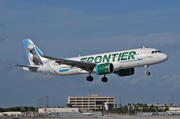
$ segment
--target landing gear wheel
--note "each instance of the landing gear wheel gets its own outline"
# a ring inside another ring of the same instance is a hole
[[[150,76],[148,75],[152,74],[150,72],[146,72],[146,75]]]
[[[108,78],[104,77],[102,77],[101,81],[103,82],[107,82],[108,80]]]
[[[87,79],[87,81],[92,82],[93,81],[93,77],[92,76],[88,76]]]

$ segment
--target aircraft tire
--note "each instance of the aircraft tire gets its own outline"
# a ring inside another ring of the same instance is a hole
[[[87,79],[87,81],[92,82],[93,81],[93,77],[92,76],[88,76]]]
[[[103,82],[107,82],[108,80],[108,78],[104,77],[102,77],[101,81]]]
[[[152,74],[150,72],[146,72],[146,75],[150,76],[148,75]]]

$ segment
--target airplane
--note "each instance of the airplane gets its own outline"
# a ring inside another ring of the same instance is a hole
[[[107,82],[108,80],[109,79],[105,76],[108,74],[114,73],[120,77],[129,76],[133,75],[136,67],[145,67],[146,71],[146,75],[150,75],[150,71],[149,73],[148,68],[150,65],[153,65],[164,62],[168,59],[168,56],[160,51],[154,48],[145,48],[143,45],[143,48],[135,49],[120,51],[105,53],[92,55],[82,56],[70,58],[66,58],[64,59],[51,57],[44,55],[38,47],[29,39],[27,39],[23,40],[23,41],[30,65],[14,65],[17,66],[22,67],[23,70],[26,71],[45,74],[50,75],[70,75],[85,74],[89,74],[89,76],[87,76],[86,80],[90,82],[93,81],[93,76],[92,78],[91,74],[104,75],[101,80],[103,82]]]
[[[88,116],[93,116],[95,114],[91,113],[82,113],[83,115]]]

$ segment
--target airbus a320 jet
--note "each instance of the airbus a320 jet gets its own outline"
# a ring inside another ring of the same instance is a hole
[[[151,65],[157,64],[166,61],[168,58],[168,56],[160,51],[154,48],[147,48],[143,47],[143,48],[129,50],[112,52],[99,54],[83,56],[76,57],[70,58],[66,58],[64,59],[51,57],[44,55],[41,51],[30,39],[25,39],[27,40],[23,40],[25,48],[29,61],[30,65],[14,65],[17,66],[22,67],[23,70],[37,73],[41,73],[51,75],[70,75],[85,74],[89,74],[89,75],[86,80],[90,82],[93,81],[93,76],[92,78],[91,74],[103,75],[102,79],[100,80],[103,82],[107,82],[108,80],[105,75],[113,73],[120,77],[133,75],[135,71],[134,67],[145,67],[146,71],[146,75],[150,75],[150,73],[147,68]]]

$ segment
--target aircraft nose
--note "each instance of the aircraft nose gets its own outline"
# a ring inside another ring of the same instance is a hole
[[[163,55],[161,57],[163,61],[165,61],[169,58],[168,57],[167,55],[163,53]]]

